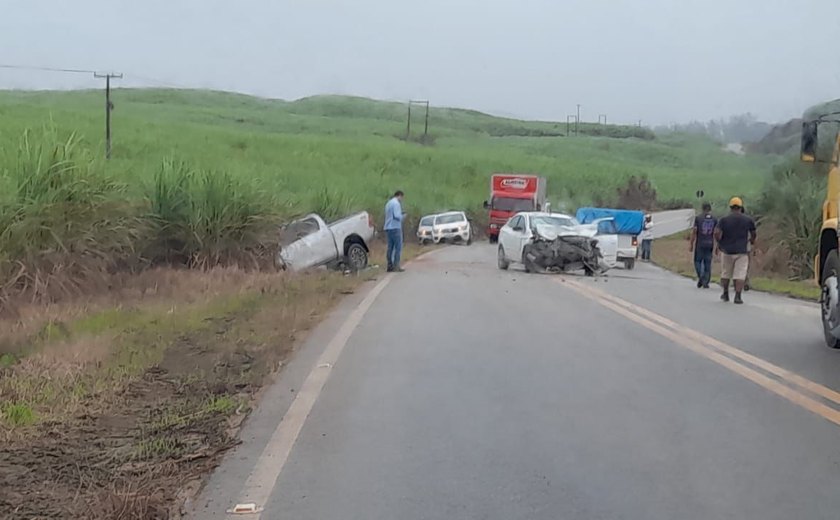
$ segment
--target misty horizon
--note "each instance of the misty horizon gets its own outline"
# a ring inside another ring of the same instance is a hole
[[[0,24],[0,44],[5,50],[2,64],[118,71],[126,75],[115,87],[170,87],[221,90],[272,99],[293,100],[316,95],[348,95],[399,102],[415,98],[428,99],[433,106],[472,109],[504,117],[544,121],[564,121],[581,106],[581,120],[595,122],[604,113],[610,123],[653,126],[713,120],[747,113],[774,124],[800,116],[809,106],[840,97],[840,75],[818,51],[831,48],[833,30],[812,30],[835,5],[830,0],[810,0],[797,7],[781,0],[740,2],[737,6],[721,0],[683,2],[678,6],[664,0],[617,1],[611,6],[591,5],[583,0],[514,2],[489,2],[429,0],[423,10],[383,0],[361,0],[350,6],[336,0],[322,0],[304,4],[258,0],[235,5],[219,1],[182,0],[176,3],[154,0],[138,5],[130,2],[82,1],[72,4],[38,0],[7,6]],[[54,90],[102,88],[102,81],[84,75],[1,69],[0,89]]]

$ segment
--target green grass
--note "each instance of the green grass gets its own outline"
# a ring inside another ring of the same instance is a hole
[[[115,94],[113,159],[103,161],[101,92],[0,92],[0,189],[0,265],[0,307],[19,293],[49,301],[107,283],[100,273],[163,263],[205,268],[217,265],[264,266],[270,257],[278,221],[313,210],[331,219],[364,208],[379,218],[385,201],[398,188],[406,192],[405,208],[411,225],[423,214],[453,208],[465,209],[481,222],[492,171],[534,172],[547,176],[549,199],[557,209],[571,211],[594,200],[611,201],[631,177],[648,177],[662,203],[693,203],[696,190],[705,190],[706,198],[720,205],[734,193],[754,201],[769,170],[769,159],[733,156],[706,138],[675,135],[657,139],[639,128],[583,124],[580,137],[563,137],[564,124],[498,118],[470,110],[433,108],[430,119],[433,147],[404,141],[405,108],[402,104],[335,96],[319,96],[288,103],[220,92],[167,90],[116,90]],[[621,137],[591,137],[596,133]]]
[[[354,206],[378,211],[396,187],[407,191],[406,208],[416,214],[460,206],[478,213],[487,193],[491,171],[539,172],[549,177],[549,195],[557,201],[588,202],[596,194],[615,189],[632,175],[648,175],[663,199],[693,199],[696,189],[704,189],[711,199],[722,201],[733,193],[757,195],[767,165],[765,160],[723,153],[713,142],[697,137],[673,136],[655,141],[598,137],[495,137],[503,127],[511,134],[565,129],[565,124],[515,121],[460,109],[433,109],[429,124],[437,144],[429,148],[395,139],[405,131],[405,107],[399,104],[332,96],[313,97],[294,102],[274,101],[218,92],[163,90],[116,90],[114,94],[114,157],[107,170],[127,183],[137,196],[146,192],[165,158],[186,160],[196,169],[225,172],[283,201],[277,209],[287,215],[317,206],[324,190],[351,197]],[[102,128],[101,93],[93,92],[0,93],[0,142],[13,145],[23,130],[52,120],[59,129],[78,132],[90,148],[100,152]]]
[[[6,403],[0,406],[0,413],[5,423],[13,427],[18,427],[27,426],[35,422],[35,415],[31,407],[27,404],[16,402],[12,402],[10,403]]]
[[[657,265],[683,276],[696,279],[692,257],[687,251],[688,242],[684,232],[676,235],[654,241],[652,259]],[[771,273],[759,272],[751,267],[750,279],[751,289],[777,294],[785,295],[800,299],[815,301],[819,299],[821,289],[811,280],[790,280]],[[713,260],[711,280],[715,283],[719,283],[719,258]]]

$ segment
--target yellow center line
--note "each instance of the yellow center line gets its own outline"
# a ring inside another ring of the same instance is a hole
[[[594,288],[590,289],[599,296],[638,313],[644,313],[650,319],[687,335],[696,340],[749,363],[790,383],[798,386],[837,404],[840,404],[840,393],[813,381],[807,379],[799,375],[709,336],[674,322],[668,318],[652,312],[647,309]],[[570,282],[581,287],[586,287],[576,282]]]
[[[672,341],[677,344],[720,365],[803,408],[824,418],[835,424],[840,426],[840,411],[833,408],[750,367],[722,354],[722,352],[735,356],[783,379],[839,404],[840,394],[823,386],[703,334],[678,324],[649,310],[575,281],[563,279],[563,284],[585,297]]]

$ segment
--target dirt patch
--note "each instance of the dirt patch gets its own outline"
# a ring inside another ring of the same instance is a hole
[[[0,518],[123,519],[178,519],[183,501],[199,489],[204,477],[217,465],[222,454],[237,442],[238,428],[266,379],[293,351],[296,344],[342,295],[352,291],[365,278],[322,272],[296,276],[213,272],[204,279],[192,272],[173,284],[189,294],[161,286],[154,295],[144,291],[109,309],[106,302],[97,301],[94,314],[73,313],[72,309],[49,309],[47,319],[19,324],[16,332],[29,338],[16,344],[21,360],[0,370],[0,401],[20,407],[17,416],[0,409]],[[61,333],[46,339],[40,331],[61,316]]]

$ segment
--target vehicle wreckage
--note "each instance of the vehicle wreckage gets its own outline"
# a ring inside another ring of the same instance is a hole
[[[602,273],[608,270],[610,266],[606,265],[594,231],[584,227],[557,227],[545,225],[535,225],[533,229],[532,239],[523,247],[523,262],[527,271],[532,272],[566,272],[582,270],[589,276]]]

